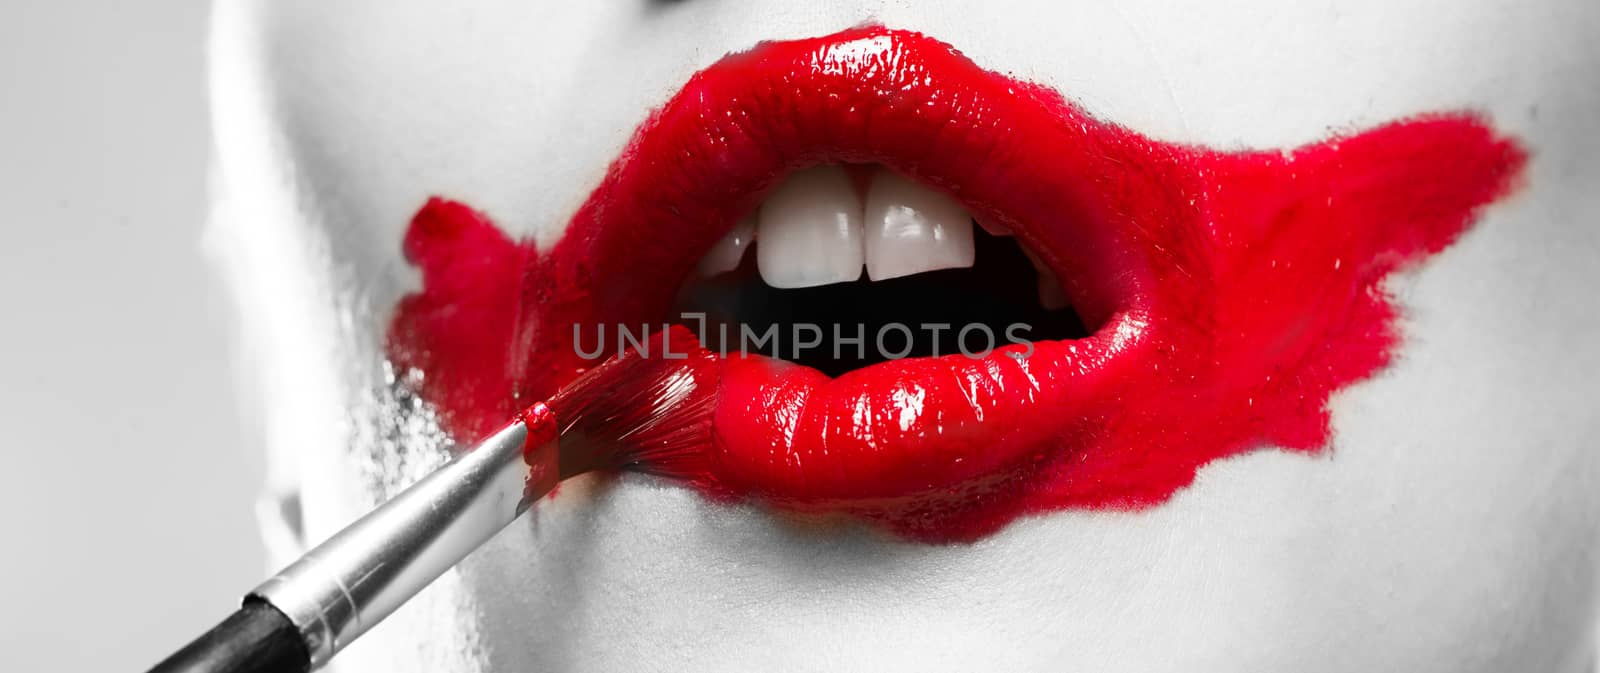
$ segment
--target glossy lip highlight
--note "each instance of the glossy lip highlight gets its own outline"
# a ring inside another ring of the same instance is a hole
[[[702,70],[644,124],[550,252],[511,241],[485,218],[462,205],[435,199],[420,211],[406,237],[406,254],[423,272],[424,288],[397,306],[388,349],[397,364],[424,372],[422,391],[457,436],[474,437],[583,369],[572,342],[574,325],[660,323],[701,255],[785,174],[826,162],[878,163],[952,195],[980,219],[1006,226],[1054,272],[1087,324],[1102,326],[1089,339],[1040,343],[1026,360],[1015,346],[975,361],[960,355],[887,362],[830,379],[813,370],[760,357],[728,358],[704,474],[678,475],[716,498],[756,498],[786,510],[854,514],[919,540],[972,540],[1027,512],[1069,507],[1140,506],[1162,502],[1209,460],[1265,446],[1310,452],[1328,444],[1328,395],[1384,366],[1396,341],[1395,308],[1380,284],[1386,275],[1445,247],[1469,224],[1476,210],[1509,190],[1524,161],[1522,152],[1470,114],[1425,116],[1287,152],[1224,153],[1159,142],[1089,117],[1047,89],[984,71],[949,46],[915,33],[871,26],[816,39],[764,44]]]

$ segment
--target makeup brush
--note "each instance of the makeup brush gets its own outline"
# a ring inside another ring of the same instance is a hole
[[[718,376],[716,356],[702,348],[687,329],[676,325],[578,377],[548,400],[528,407],[511,423],[341,531],[250,592],[239,610],[155,667],[150,673],[296,673],[316,669],[513,521],[564,478],[591,471],[632,470],[677,477],[696,473],[709,437]]]

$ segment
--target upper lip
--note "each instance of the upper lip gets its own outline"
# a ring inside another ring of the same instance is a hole
[[[1050,90],[1000,77],[983,70],[949,46],[917,33],[871,27],[815,39],[767,44],[727,58],[692,77],[682,90],[645,122],[569,226],[566,236],[551,255],[586,258],[590,275],[616,303],[600,312],[607,317],[658,318],[698,259],[743,214],[752,210],[777,180],[800,167],[833,162],[879,163],[956,197],[979,219],[1009,227],[1062,281],[1076,310],[1091,324],[1102,324],[1116,311],[1132,308],[1145,274],[1102,190],[1106,177],[1129,171],[1103,143],[1102,125],[1081,126],[1087,119]],[[1163,171],[1165,167],[1141,162],[1140,171]]]
[[[1050,90],[984,71],[948,45],[916,33],[869,26],[821,38],[765,44],[703,70],[646,120],[554,247],[532,264],[512,253],[503,260],[516,283],[483,289],[487,316],[514,303],[506,352],[489,351],[479,359],[504,368],[504,380],[434,394],[457,430],[479,431],[505,416],[501,383],[523,396],[543,396],[588,364],[576,355],[573,325],[662,323],[699,258],[782,177],[799,168],[829,162],[876,162],[950,194],[980,219],[1004,225],[1053,272],[1086,324],[1100,327],[1086,339],[1037,343],[1026,360],[1004,349],[979,360],[959,355],[885,362],[832,379],[810,369],[757,357],[729,359],[714,423],[711,470],[697,484],[711,493],[758,497],[792,509],[851,512],[884,522],[903,533],[940,538],[976,536],[1031,508],[1070,504],[1150,502],[1191,480],[1196,465],[1265,440],[1312,449],[1326,433],[1325,394],[1382,364],[1388,341],[1377,338],[1352,343],[1371,352],[1334,366],[1303,354],[1363,298],[1355,295],[1405,259],[1380,257],[1400,239],[1346,237],[1280,253],[1309,255],[1306,265],[1351,260],[1327,279],[1309,275],[1217,339],[1253,300],[1221,284],[1237,242],[1215,230],[1226,209],[1260,208],[1220,189],[1231,180],[1262,193],[1283,193],[1271,213],[1246,213],[1262,221],[1295,215],[1302,194],[1272,181],[1286,154],[1222,155],[1157,142],[1087,116]],[[1520,156],[1469,118],[1427,129],[1427,144],[1460,152],[1462,194],[1453,201],[1432,194],[1433,206],[1458,215],[1437,246],[1459,231],[1473,208],[1493,198],[1520,166]],[[472,307],[433,312],[426,292],[403,303],[391,338],[397,359],[427,370],[442,341],[480,337],[430,333]],[[447,265],[429,260],[421,238],[443,213],[423,210],[406,243],[430,290]],[[1302,359],[1328,370],[1313,389],[1251,387]],[[1370,142],[1367,163],[1384,162],[1382,138]],[[1305,173],[1344,169],[1306,161]]]

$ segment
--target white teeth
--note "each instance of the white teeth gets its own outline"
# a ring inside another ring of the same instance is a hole
[[[1069,303],[1059,281],[1052,271],[1031,251],[1024,247],[1022,250],[1035,268],[1037,275],[1037,287],[1038,299],[1041,307],[1047,310],[1054,310],[1067,307]]]
[[[758,268],[763,281],[775,288],[801,288],[855,280],[859,278],[864,260],[861,205],[854,193],[846,172],[839,166],[820,166],[796,172],[790,176],[769,195],[760,210],[756,236],[762,241],[757,247]]]
[[[883,280],[934,270],[973,266],[975,256],[971,215],[950,197],[890,171],[880,170],[874,176],[868,191],[864,208],[866,265],[871,280]]]
[[[701,274],[708,277],[734,270],[738,267],[747,248],[754,238],[756,223],[755,217],[753,213],[740,219],[733,229],[715,244],[702,259],[699,266]]]
[[[757,239],[757,266],[763,282],[775,288],[803,288],[858,280],[864,265],[870,280],[884,280],[930,271],[974,266],[975,257],[973,227],[980,226],[994,236],[1013,235],[1005,225],[975,221],[970,213],[948,196],[885,169],[873,172],[863,203],[844,168],[834,164],[799,170],[776,187],[756,214],[745,217],[709,250],[698,266],[701,274],[709,277],[737,269],[748,247]],[[1038,275],[1038,302],[1048,310],[1069,306],[1059,280],[1040,260],[1024,248]]]

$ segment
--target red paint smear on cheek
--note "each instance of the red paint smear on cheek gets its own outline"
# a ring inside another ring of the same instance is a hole
[[[981,437],[964,447],[940,447],[961,459],[918,474],[919,445],[889,436],[867,457],[910,473],[840,469],[798,477],[777,462],[764,429],[746,422],[724,434],[736,440],[709,447],[708,469],[685,480],[718,498],[756,498],[789,510],[851,513],[920,540],[968,540],[992,531],[1022,514],[1074,507],[1137,507],[1158,504],[1193,481],[1197,469],[1211,460],[1265,447],[1314,452],[1330,444],[1328,401],[1334,392],[1376,373],[1389,363],[1399,342],[1398,309],[1382,284],[1386,278],[1444,249],[1468,227],[1480,209],[1512,190],[1525,162],[1525,153],[1473,115],[1451,114],[1416,118],[1285,152],[1220,152],[1156,141],[1087,116],[1045,89],[1006,80],[1048,111],[1049,119],[1016,131],[1043,142],[1077,127],[1093,142],[1077,162],[1100,162],[1093,203],[1142,263],[1139,288],[1123,307],[1140,315],[1128,348],[1057,396],[1060,407],[1033,408],[1013,426],[1039,430]],[[529,403],[546,397],[585,367],[571,343],[573,324],[658,322],[666,317],[614,270],[651,268],[662,252],[599,227],[619,182],[670,183],[671,174],[626,174],[614,173],[579,213],[556,250],[542,256],[531,242],[513,242],[483,216],[460,204],[434,198],[418,212],[404,241],[405,254],[423,273],[423,289],[400,302],[391,327],[388,352],[397,366],[422,371],[421,393],[439,409],[447,429],[461,439],[485,435]],[[813,371],[750,360],[730,366],[723,397],[749,401],[752,417],[790,386],[798,397],[822,384]],[[937,375],[951,365],[942,359],[893,363],[879,371],[910,379]],[[819,446],[804,437],[783,439],[782,450],[811,460]],[[926,404],[958,416],[974,403],[948,394]],[[721,230],[691,233],[709,244]]]
[[[1057,506],[1144,506],[1159,503],[1193,481],[1197,469],[1212,460],[1263,447],[1310,452],[1325,449],[1331,441],[1328,402],[1334,392],[1373,375],[1390,363],[1401,341],[1398,308],[1384,280],[1444,249],[1469,227],[1479,209],[1513,190],[1526,154],[1472,115],[1437,115],[1401,122],[1287,152],[1226,153],[1148,143],[1152,153],[1166,153],[1194,203],[1190,213],[1143,209],[1131,198],[1128,207],[1157,222],[1161,217],[1186,218],[1191,224],[1149,229],[1149,248],[1172,252],[1159,263],[1147,345],[1154,352],[1103,401],[1096,416],[1107,420],[1088,429],[1076,465],[1058,464],[1055,478],[1040,480],[1037,501]]]

